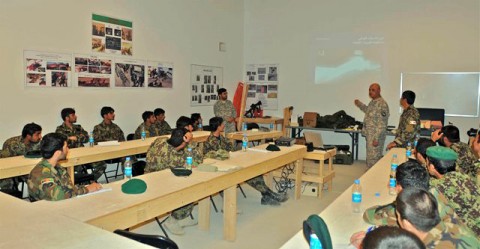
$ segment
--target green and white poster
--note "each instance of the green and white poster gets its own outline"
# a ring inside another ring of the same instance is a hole
[[[91,43],[92,51],[97,52],[132,56],[133,52],[133,25],[131,21],[123,20],[96,14],[92,14],[92,39]]]

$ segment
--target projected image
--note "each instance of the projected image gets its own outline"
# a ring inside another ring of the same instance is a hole
[[[314,80],[315,84],[339,84],[357,80],[380,80],[382,77],[382,66],[384,59],[384,37],[370,36],[353,37],[353,35],[345,36],[338,35],[326,38],[319,38],[315,40],[314,45],[315,52],[314,55]]]

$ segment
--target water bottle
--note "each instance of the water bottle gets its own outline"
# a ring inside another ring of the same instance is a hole
[[[126,157],[126,159],[124,165],[124,174],[128,181],[129,180],[132,178],[132,164],[130,158],[131,157]]]
[[[186,169],[192,170],[193,159],[192,154],[192,148],[190,147],[187,148],[186,161]]]
[[[357,178],[354,182],[354,184],[352,187],[352,211],[355,213],[360,213],[361,211],[362,193],[362,188],[360,184],[360,180],[358,179]]]
[[[418,141],[420,137],[420,134],[416,134],[415,137],[414,144],[413,148],[416,149],[417,147]]]
[[[393,154],[391,162],[391,169],[389,177],[389,194],[392,195],[396,195],[396,170],[398,166],[398,159],[396,154]]]
[[[243,134],[242,143],[242,151],[245,152],[247,151],[248,145],[248,138],[246,133]]]
[[[411,155],[411,151],[412,153],[411,149],[412,150],[411,144],[409,141],[407,144],[406,152],[406,156],[408,159]]]
[[[202,131],[203,130],[203,126],[201,122],[198,124],[198,131]]]
[[[89,146],[92,147],[94,146],[94,139],[93,132],[90,132],[89,137]]]
[[[145,125],[142,125],[141,138],[143,142],[146,138],[146,134]]]
[[[322,246],[321,242],[318,237],[315,233],[311,233],[310,236],[309,245],[310,243],[310,249],[322,249]]]
[[[243,125],[242,130],[245,131],[247,130],[247,126],[246,122],[243,122],[243,123],[242,127]]]
[[[273,131],[274,129],[274,124],[272,123],[270,123],[270,131]]]

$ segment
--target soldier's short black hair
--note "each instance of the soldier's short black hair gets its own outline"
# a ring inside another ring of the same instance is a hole
[[[165,113],[164,109],[160,108],[156,108],[154,111],[154,115],[157,116],[159,116],[161,114],[165,114]]]
[[[413,105],[415,101],[416,95],[414,92],[410,90],[407,90],[403,92],[401,97],[402,99],[406,99],[406,100],[409,105]]]
[[[419,153],[426,159],[427,158],[426,151],[428,148],[437,145],[430,139],[424,138],[420,138],[417,143],[416,150]]]
[[[417,236],[412,233],[408,231],[398,227],[388,226],[381,226],[368,233],[367,233],[362,243],[363,248],[376,249],[394,248],[401,249],[424,249],[426,248],[424,244]]]
[[[223,122],[223,118],[219,117],[214,117],[209,120],[209,125],[210,129],[212,132],[217,130],[217,129]]]
[[[197,121],[197,120],[201,118],[201,114],[199,113],[192,113],[190,119],[191,117],[191,119],[193,123]]]
[[[144,113],[143,111],[142,118],[144,122],[153,115],[155,114],[151,111],[145,111]]]
[[[437,172],[441,174],[442,175],[449,172],[455,171],[456,167],[456,160],[441,160],[436,158],[430,157],[427,156],[428,162],[429,163],[433,165]]]
[[[220,90],[219,88],[217,92],[218,94],[219,95],[220,95],[225,92],[226,92],[228,91],[224,88],[220,88]]]
[[[415,161],[408,161],[401,164],[397,167],[396,178],[397,182],[403,189],[411,187],[414,187],[427,190],[429,189],[429,181],[430,177],[426,169],[417,162]]]
[[[456,143],[460,141],[460,134],[459,129],[455,126],[451,125],[447,125],[447,126],[442,127],[441,132],[442,132],[444,137],[445,137],[452,143]]]
[[[193,123],[191,119],[185,116],[181,116],[181,118],[180,116],[176,122],[176,128],[184,128],[189,125],[193,125]]]
[[[177,147],[181,145],[184,140],[183,139],[183,138],[188,131],[184,128],[176,128],[172,130],[171,136],[167,141],[169,144],[175,147]]]
[[[61,110],[61,117],[64,122],[66,118],[67,117],[71,114],[75,114],[76,113],[74,109],[72,108],[65,108]]]
[[[22,138],[26,138],[27,135],[33,136],[35,133],[36,132],[41,132],[42,130],[41,126],[32,122],[32,123],[27,124],[23,127],[22,134]]]
[[[114,111],[114,109],[113,108],[108,106],[104,106],[103,108],[102,106],[100,113],[102,118],[104,118],[104,116],[110,113],[113,113]]]
[[[40,144],[40,149],[42,157],[46,159],[50,159],[57,150],[62,150],[65,142],[67,141],[67,137],[65,135],[58,133],[50,133],[46,135],[45,135],[42,140]]]
[[[396,209],[400,215],[400,219],[407,220],[417,229],[424,232],[429,232],[433,228],[440,222],[440,218],[438,210],[438,204],[434,196],[426,190],[417,188],[406,188],[397,196],[396,201]]]

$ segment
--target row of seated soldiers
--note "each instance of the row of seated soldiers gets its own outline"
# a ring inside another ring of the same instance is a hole
[[[42,133],[42,127],[34,122],[24,125],[21,135],[10,138],[5,141],[0,152],[0,158],[4,158],[24,155],[28,152],[39,150]],[[55,132],[67,136],[67,143],[69,148],[75,148],[82,147],[89,141],[89,133],[79,124],[77,124],[77,116],[74,108],[64,108],[60,113],[63,123],[57,127]],[[165,119],[165,112],[162,108],[158,108],[153,111],[145,111],[142,115],[143,122],[138,127],[133,135],[132,139],[140,139],[142,130],[144,129],[147,137],[156,136],[167,135],[171,133],[171,127]],[[115,118],[115,112],[113,108],[107,106],[100,109],[100,114],[102,118],[102,122],[94,127],[93,132],[94,141],[99,142],[115,140],[120,141],[125,141],[125,135],[121,128],[113,122]],[[90,165],[76,167],[75,172],[80,172],[87,168],[93,170],[93,176],[95,181],[101,177],[106,168],[106,162],[97,162]],[[16,193],[18,182],[26,179],[23,177],[0,180],[0,190],[9,193]],[[194,121],[194,126],[197,130],[202,121],[199,113],[194,113],[190,116]]]

